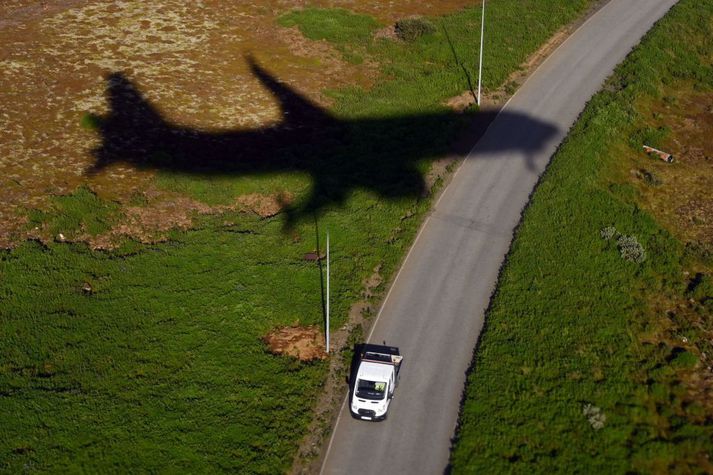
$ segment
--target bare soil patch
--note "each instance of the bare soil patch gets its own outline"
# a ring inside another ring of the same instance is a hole
[[[308,361],[326,358],[325,345],[323,333],[321,329],[315,326],[300,327],[299,326],[277,328],[264,337],[264,341],[268,347],[269,351],[273,354],[291,356],[303,361]]]
[[[399,40],[397,35],[395,24],[390,25],[385,27],[378,30],[374,33],[374,38],[379,39],[385,39],[395,41]]]
[[[286,206],[292,203],[293,199],[293,195],[289,191],[276,194],[266,195],[255,193],[239,196],[235,203],[243,210],[248,210],[263,218],[273,217],[280,213]]]
[[[466,91],[459,95],[451,98],[446,101],[446,105],[452,109],[457,112],[461,112],[465,111],[468,107],[472,106],[477,103],[477,98],[474,92],[469,90],[470,91]]]

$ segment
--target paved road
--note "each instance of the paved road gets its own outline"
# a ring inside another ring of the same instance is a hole
[[[387,420],[382,423],[356,421],[351,418],[347,407],[343,406],[322,469],[323,474],[442,474],[448,463],[450,443],[455,428],[466,372],[471,360],[472,350],[482,327],[484,314],[502,262],[511,242],[512,232],[535,184],[559,144],[591,96],[599,89],[606,78],[653,24],[675,4],[676,0],[612,0],[584,24],[557,50],[548,58],[515,95],[468,156],[426,221],[389,294],[374,326],[370,341],[399,346],[405,357],[400,383]],[[523,128],[524,118],[533,119],[553,127]]]

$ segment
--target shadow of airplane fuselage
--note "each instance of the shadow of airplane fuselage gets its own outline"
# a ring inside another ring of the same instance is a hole
[[[154,169],[201,176],[234,174],[247,175],[293,172],[308,173],[314,182],[309,196],[287,216],[291,220],[303,214],[313,214],[329,203],[342,203],[353,189],[369,189],[385,198],[421,196],[427,192],[422,170],[422,161],[446,155],[465,156],[476,140],[460,141],[461,146],[454,148],[453,139],[469,121],[473,129],[483,131],[498,111],[487,111],[476,114],[443,113],[349,120],[340,119],[277,80],[250,58],[248,59],[253,73],[278,100],[281,108],[282,121],[274,125],[251,130],[206,132],[175,125],[164,119],[123,73],[113,73],[107,79],[108,114],[97,118],[103,143],[92,151],[96,161],[86,173],[94,175],[113,163],[123,162],[142,169]],[[522,115],[517,117],[516,126],[534,129],[543,138],[523,151],[527,156],[538,149],[556,130],[552,125]],[[504,150],[509,144],[501,144]]]

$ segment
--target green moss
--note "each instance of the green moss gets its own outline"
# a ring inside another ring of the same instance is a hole
[[[80,126],[85,129],[90,130],[99,130],[101,126],[101,119],[97,116],[90,113],[86,113],[81,116],[80,122]]]
[[[676,367],[685,368],[691,368],[697,365],[699,361],[696,355],[690,352],[686,351],[682,351],[672,360],[671,364]]]

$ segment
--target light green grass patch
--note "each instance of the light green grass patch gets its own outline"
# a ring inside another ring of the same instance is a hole
[[[82,234],[96,235],[106,231],[113,225],[120,216],[119,205],[115,203],[103,200],[86,187],[80,187],[71,195],[53,197],[52,210],[46,211],[31,210],[30,215],[30,226],[45,225],[50,234],[55,236],[62,232],[68,238],[73,238]]]
[[[299,10],[295,10],[280,17],[278,22],[281,26],[290,27],[297,26],[304,36],[312,40],[326,40],[334,44],[361,43],[369,41],[374,31],[379,25],[375,19],[367,15],[356,14],[348,10],[339,8],[332,9],[318,8],[307,8]]]

